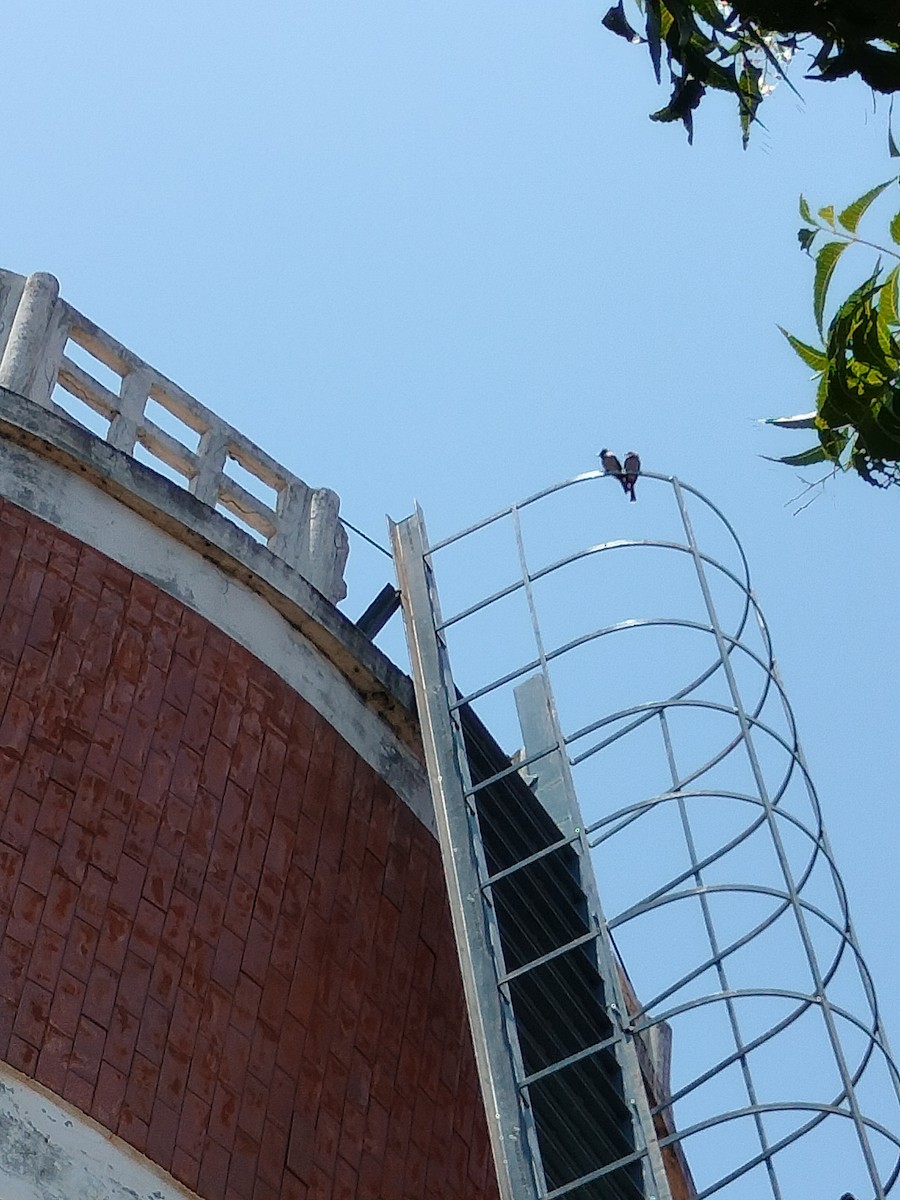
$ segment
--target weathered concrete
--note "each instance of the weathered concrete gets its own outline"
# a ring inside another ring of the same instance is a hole
[[[433,831],[433,814],[409,680],[359,630],[282,560],[197,499],[86,430],[0,388],[0,493],[30,512],[87,543],[168,592],[217,625],[266,664],[315,707]]]
[[[348,553],[348,538],[338,516],[339,499],[331,489],[310,487],[212,411],[58,296],[59,282],[51,275],[38,273],[26,278],[0,268],[0,385],[67,419],[77,421],[54,401],[55,389],[60,389],[108,422],[107,442],[131,456],[137,445],[184,478],[184,487],[210,506],[224,508],[263,537],[270,548],[333,602],[347,595],[343,575]],[[185,434],[200,435],[196,451],[152,421],[146,410],[150,398],[181,423]],[[80,348],[120,379],[114,390],[107,388],[65,353],[70,344]],[[269,504],[242,486],[225,469],[231,459],[271,490],[275,500]]]
[[[9,1200],[196,1200],[195,1194],[82,1113],[0,1061],[0,1195]]]

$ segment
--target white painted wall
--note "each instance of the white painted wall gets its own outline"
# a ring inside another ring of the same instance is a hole
[[[5,1200],[189,1200],[196,1200],[197,1196],[115,1136],[102,1129],[95,1122],[0,1061],[0,1196]]]

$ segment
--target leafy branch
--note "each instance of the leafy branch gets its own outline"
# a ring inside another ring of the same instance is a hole
[[[900,483],[900,251],[900,211],[892,217],[887,228],[892,246],[860,236],[858,226],[876,199],[899,181],[895,177],[867,191],[835,217],[834,205],[824,206],[814,216],[805,198],[800,197],[800,214],[805,224],[797,233],[801,248],[814,258],[813,311],[822,345],[810,345],[781,329],[793,349],[813,371],[817,382],[816,411],[796,417],[771,419],[770,423],[784,428],[816,430],[819,444],[776,461],[800,468],[830,462],[837,469],[854,469],[866,482],[884,487]],[[836,308],[826,330],[824,324],[828,293],[837,264],[849,246],[872,248],[880,255],[869,275]],[[882,265],[882,255],[899,261],[890,270]],[[812,248],[823,233],[827,238],[812,255]]]
[[[671,94],[667,105],[650,115],[653,121],[683,123],[691,142],[693,134],[693,115],[709,87],[735,96],[745,147],[762,102],[780,80],[787,80],[787,68],[799,50],[808,55],[812,72],[807,78],[827,82],[856,74],[876,92],[900,92],[900,31],[894,6],[881,0],[626,0],[619,0],[603,17],[603,24],[612,32],[634,43],[646,44],[658,83],[665,63]]]

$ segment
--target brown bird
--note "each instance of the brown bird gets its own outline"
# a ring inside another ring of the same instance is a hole
[[[624,490],[627,492],[627,488],[622,477],[622,467],[620,462],[616,456],[609,449],[603,448],[600,453],[600,457],[601,463],[606,474],[616,476],[622,485]]]
[[[624,490],[629,496],[631,501],[636,501],[635,486],[641,467],[640,459],[636,452],[629,451],[626,456],[624,462],[624,476],[622,481]]]

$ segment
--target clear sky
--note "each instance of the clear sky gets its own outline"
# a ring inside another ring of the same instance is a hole
[[[599,25],[606,4],[411,0],[273,0],[252,10],[231,1],[134,5],[39,0],[12,8],[5,17],[2,267],[57,274],[66,298],[311,483],[335,488],[347,519],[385,542],[384,513],[404,517],[418,499],[434,535],[450,532],[544,485],[595,467],[599,447],[638,448],[648,469],[680,475],[725,510],[743,541],[890,1027],[898,1040],[898,702],[900,695],[896,497],[842,478],[797,516],[798,474],[760,457],[802,449],[805,435],[765,430],[754,419],[812,408],[808,372],[782,341],[775,322],[811,339],[811,263],[797,250],[797,194],[841,205],[891,174],[883,112],[855,85],[803,85],[804,103],[783,87],[769,103],[745,153],[732,101],[712,95],[700,108],[693,148],[679,127],[651,124],[645,114],[662,105],[645,52],[610,35]],[[346,612],[355,618],[392,573],[388,561],[355,540]]]

